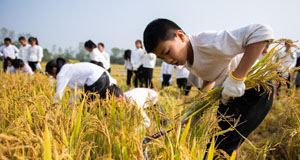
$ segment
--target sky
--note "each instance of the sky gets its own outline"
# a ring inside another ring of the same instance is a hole
[[[96,43],[100,42],[104,43],[107,51],[114,47],[125,49],[135,49],[134,41],[138,39],[142,39],[144,29],[148,23],[157,18],[167,18],[175,22],[189,35],[208,30],[230,30],[245,26],[252,23],[268,24],[273,28],[276,38],[289,38],[293,40],[300,40],[300,0],[199,0],[105,0],[51,0],[47,1],[37,0],[0,0],[0,20],[1,18],[0,28],[5,27],[18,33],[29,33],[39,39],[40,45],[51,50],[53,45],[59,46],[63,48],[77,48],[79,43],[90,39]]]

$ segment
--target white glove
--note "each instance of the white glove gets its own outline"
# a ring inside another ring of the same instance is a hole
[[[231,97],[240,97],[244,95],[246,86],[245,85],[244,80],[238,80],[234,79],[230,74],[226,79],[224,83],[223,84],[224,90],[223,88],[222,95],[222,103],[226,105],[228,101]]]

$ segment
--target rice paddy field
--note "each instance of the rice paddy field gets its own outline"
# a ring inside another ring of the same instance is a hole
[[[142,142],[144,138],[153,134],[166,127],[161,125],[161,120],[169,120],[169,126],[180,123],[176,116],[191,105],[194,97],[198,95],[198,91],[194,87],[189,96],[184,96],[174,83],[169,87],[162,89],[159,79],[160,75],[160,67],[155,67],[153,80],[155,89],[159,94],[159,100],[166,113],[162,113],[152,106],[146,111],[151,120],[151,126],[146,129],[140,127],[143,120],[137,108],[122,100],[114,99],[98,100],[87,104],[85,100],[69,103],[70,89],[66,89],[64,98],[57,103],[53,99],[55,92],[55,83],[45,75],[36,73],[33,77],[23,74],[11,75],[0,72],[0,159],[43,159],[47,160],[82,159],[86,160],[95,159],[143,159],[143,147]],[[205,152],[208,151],[207,159],[213,159],[214,155],[221,159],[240,159],[244,160],[255,159],[269,159],[273,160],[284,159],[293,160],[300,159],[300,104],[299,91],[293,87],[289,89],[283,85],[274,103],[273,107],[263,122],[246,140],[242,145],[232,156],[218,157],[220,151],[216,151],[213,144],[210,148],[206,148],[207,144],[214,141],[214,136],[220,134],[217,123],[216,112],[217,106],[206,109],[197,123],[178,127],[164,136],[151,141],[147,146],[149,159],[187,159],[196,160],[203,159]],[[125,91],[131,89],[126,84],[126,75],[122,73],[124,66],[120,65],[112,65],[112,75],[117,81],[119,86]],[[79,90],[74,94],[80,94]]]

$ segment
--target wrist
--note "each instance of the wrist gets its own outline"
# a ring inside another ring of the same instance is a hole
[[[233,71],[229,71],[231,72],[229,73],[231,77],[235,80],[240,81],[245,81],[246,80],[246,76],[243,74],[239,74],[241,73],[231,70]]]

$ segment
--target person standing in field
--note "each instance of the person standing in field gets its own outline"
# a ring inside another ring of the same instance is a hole
[[[273,29],[267,25],[255,24],[251,24],[247,26],[230,31],[219,31],[201,32],[197,34],[188,36],[177,24],[167,19],[156,19],[148,24],[144,32],[144,45],[147,52],[154,52],[160,58],[170,64],[177,65],[184,65],[191,72],[203,80],[203,84],[200,90],[207,91],[216,88],[223,87],[222,96],[222,102],[218,109],[218,116],[223,115],[223,120],[219,122],[219,127],[224,131],[234,126],[237,121],[238,123],[234,129],[216,137],[216,149],[220,149],[231,155],[242,143],[246,137],[255,130],[264,119],[268,113],[272,106],[273,98],[273,92],[269,93],[265,92],[265,88],[259,87],[246,90],[245,81],[247,74],[261,53],[266,52],[269,44],[274,38]],[[244,53],[241,60],[236,60],[237,55]],[[233,62],[239,62],[238,64],[233,64]]]
[[[133,73],[133,68],[131,62],[131,52],[132,54],[131,50],[127,49],[129,50],[125,50],[124,55],[124,59],[125,63],[124,66],[127,71],[127,77],[126,82],[127,86],[131,87],[129,86],[131,86],[131,80]]]
[[[14,58],[15,60],[18,55],[19,51],[15,45],[11,44],[11,39],[7,37],[7,38],[4,39],[4,45],[0,47],[0,56],[4,57],[3,58],[3,71],[6,72],[7,66],[7,59],[8,57],[13,60]]]
[[[157,58],[155,54],[151,53],[147,53],[143,54],[142,58],[143,74],[144,81],[143,81],[145,85],[146,88],[150,87],[152,89],[154,88],[152,80],[153,76],[153,70],[155,66],[156,62],[156,58]]]
[[[86,50],[90,53],[90,61],[92,61],[101,62],[105,70],[109,69],[106,67],[109,66],[108,62],[105,58],[103,54],[101,53],[100,52],[96,45],[93,41],[89,40],[85,42],[84,46]]]
[[[187,67],[185,67],[181,65],[182,66],[178,66],[174,67],[176,68],[176,81],[178,88],[184,90],[185,92],[187,85],[187,79],[189,75],[189,71],[185,68]]]
[[[165,86],[170,86],[171,83],[172,85],[173,77],[174,69],[174,65],[168,64],[165,62],[163,62],[161,66],[161,77],[160,79],[162,83],[162,88],[167,87]]]
[[[28,59],[29,50],[30,46],[27,42],[25,38],[26,37],[20,36],[18,40],[21,45],[19,48],[19,52],[20,50],[18,57],[18,58],[23,60],[24,63],[28,64],[27,57]]]
[[[135,88],[136,88],[143,85],[143,79],[142,62],[142,57],[144,54],[145,53],[142,47],[142,41],[140,40],[136,40],[135,44],[136,48],[132,53],[131,56],[131,62],[133,69],[134,75],[135,73],[134,84]]]
[[[43,48],[39,45],[38,40],[37,38],[33,37],[29,37],[28,41],[30,45],[28,49],[28,54],[26,59],[28,62],[28,64],[31,68],[34,73],[37,69],[41,69],[41,64],[43,56]]]
[[[101,54],[103,54],[105,59],[107,62],[104,67],[110,74],[111,70],[110,61],[110,57],[109,53],[107,53],[104,49],[104,45],[101,41],[99,44],[98,42],[98,50],[99,50]]]

